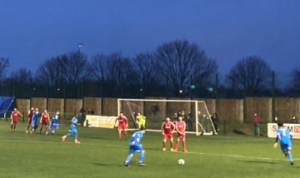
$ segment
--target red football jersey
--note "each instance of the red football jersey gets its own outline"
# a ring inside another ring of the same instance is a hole
[[[17,121],[18,119],[18,117],[20,113],[19,111],[13,111],[12,114],[12,119],[13,121]]]
[[[163,130],[165,134],[171,134],[175,127],[175,125],[171,122],[164,122],[162,125],[162,130]]]
[[[185,131],[186,123],[184,121],[180,121],[176,123],[176,125],[177,129],[181,132]]]
[[[49,114],[47,113],[43,113],[42,116],[42,120],[44,121],[48,121],[49,118]]]
[[[123,117],[119,116],[115,121],[115,124],[118,120],[119,124],[119,125],[126,124],[128,124],[128,120],[124,115]]]
[[[28,112],[28,116],[31,120],[32,119],[34,111],[35,110],[31,110]]]

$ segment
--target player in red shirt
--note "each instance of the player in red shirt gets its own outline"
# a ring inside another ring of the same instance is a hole
[[[174,152],[177,152],[179,141],[180,143],[180,138],[182,138],[183,152],[187,152],[185,144],[185,136],[186,124],[182,119],[182,117],[177,118],[180,120],[176,123],[175,127],[177,131],[177,139],[176,146]]]
[[[121,133],[123,129],[124,133],[124,137],[126,138],[127,134],[128,120],[124,115],[122,112],[121,112],[118,118],[116,118],[115,123],[115,127],[117,126],[117,122],[118,122],[118,126],[119,138],[121,140],[122,135]]]
[[[40,131],[40,135],[44,126],[46,127],[46,134],[48,130],[48,126],[50,118],[49,114],[46,109],[45,111],[44,109],[44,112],[41,117],[40,122],[42,126],[41,125]]]
[[[31,110],[28,111],[28,116],[27,114],[28,118],[28,125],[26,131],[27,134],[29,129],[29,128],[31,125],[33,114],[35,110],[33,106],[31,109]]]
[[[12,131],[15,132],[16,127],[18,120],[19,115],[22,116],[22,114],[16,109],[18,108],[14,108],[14,110],[11,115],[11,133]]]
[[[167,150],[166,149],[166,142],[169,137],[170,140],[171,151],[173,151],[173,132],[175,128],[175,125],[171,122],[169,117],[167,117],[165,122],[162,123],[161,128],[162,133],[163,137],[163,151]]]

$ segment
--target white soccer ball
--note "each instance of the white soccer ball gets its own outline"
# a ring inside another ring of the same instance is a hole
[[[184,165],[185,163],[186,162],[182,159],[179,159],[178,162],[179,165]]]

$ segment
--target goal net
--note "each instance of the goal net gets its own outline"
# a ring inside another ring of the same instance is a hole
[[[129,119],[129,127],[131,128],[138,129],[137,118],[138,113],[146,117],[146,126],[147,130],[154,131],[159,131],[162,123],[168,116],[174,124],[178,119],[179,116],[183,117],[183,119],[186,123],[186,129],[188,133],[194,133],[198,135],[211,135],[216,133],[215,129],[211,120],[210,114],[204,101],[188,100],[170,100],[148,99],[118,99],[118,113],[123,112],[125,116]]]

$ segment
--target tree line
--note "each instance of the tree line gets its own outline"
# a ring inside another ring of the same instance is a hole
[[[192,43],[186,40],[176,40],[159,45],[154,52],[141,53],[132,58],[125,57],[119,52],[115,52],[111,54],[98,54],[90,58],[79,51],[71,52],[46,59],[38,68],[37,71],[31,71],[30,68],[23,67],[8,74],[8,70],[10,66],[10,59],[2,57],[0,59],[0,96],[14,96],[19,98],[42,97],[64,97],[68,98],[97,97],[120,97],[141,98],[153,96],[162,97],[180,97],[203,98],[212,98],[216,97],[225,98],[241,98],[245,96],[261,96],[270,97],[273,91],[278,96],[300,97],[300,68],[296,68],[291,73],[288,87],[283,87],[276,79],[276,74],[272,76],[272,70],[267,62],[258,56],[253,55],[242,58],[236,63],[226,75],[221,76],[218,71],[219,66],[215,60],[207,56],[204,50],[199,47],[196,43]]]

